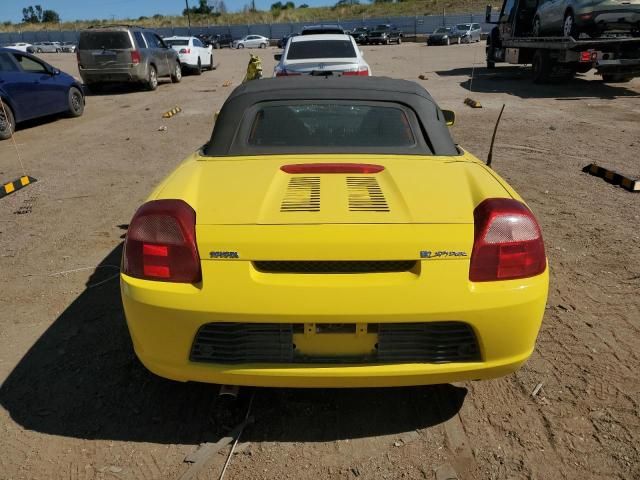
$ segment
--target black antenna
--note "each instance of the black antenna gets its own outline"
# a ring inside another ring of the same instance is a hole
[[[503,104],[495,125],[491,141],[490,148],[487,159],[486,165],[490,167],[492,162],[493,149],[496,135],[499,124],[505,107],[505,104]]]

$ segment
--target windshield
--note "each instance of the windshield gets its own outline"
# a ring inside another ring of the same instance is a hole
[[[81,33],[79,43],[79,50],[86,50],[111,49],[127,49],[132,48],[130,38],[127,32],[123,31],[103,32],[96,32],[86,31]]]
[[[442,28],[438,28],[434,33],[438,34],[445,33],[449,33],[450,31],[450,29],[448,28],[444,28],[440,27]]]
[[[356,57],[356,53],[350,40],[314,40],[312,41],[301,41],[289,43],[289,48],[286,59],[291,60],[329,58],[349,58]]]
[[[459,24],[455,27],[459,30],[469,30],[471,27],[471,25],[469,24]]]
[[[320,104],[293,104],[264,106],[258,110],[252,125],[247,143],[254,146],[319,147],[387,147],[414,146],[415,139],[407,117],[401,108],[369,105],[358,105],[342,103],[324,103]]]
[[[170,39],[166,39],[164,40],[167,45],[171,47],[176,46],[188,46],[189,42],[189,40],[185,39],[174,39],[172,40]]]

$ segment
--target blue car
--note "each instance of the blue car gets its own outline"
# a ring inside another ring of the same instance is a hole
[[[10,138],[16,124],[30,119],[63,113],[76,117],[82,115],[84,110],[85,100],[81,84],[71,76],[50,65],[38,58],[25,52],[7,48],[0,48],[0,140]]]

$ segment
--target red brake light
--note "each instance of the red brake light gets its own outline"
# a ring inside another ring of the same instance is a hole
[[[294,164],[281,166],[280,168],[283,172],[291,174],[330,174],[339,173],[362,174],[369,174],[378,173],[384,170],[384,166],[369,164],[343,163],[310,163],[308,164]]]
[[[190,53],[190,48],[184,48],[179,51],[180,54],[190,54],[191,52]]]
[[[346,71],[341,74],[344,76],[367,76],[369,75],[369,71],[367,68],[363,68],[355,71]]]
[[[580,52],[580,62],[587,63],[595,62],[597,59],[597,52],[593,51],[582,51],[584,52]]]
[[[145,204],[135,213],[128,230],[124,248],[123,273],[136,278],[184,283],[195,283],[201,281],[201,270],[195,235],[195,212],[188,204],[181,200],[156,200]]]
[[[134,50],[132,51],[131,52],[131,62],[134,64],[139,64],[141,60],[141,56],[139,51],[135,50]]]
[[[474,211],[475,237],[471,260],[469,279],[476,282],[526,278],[543,273],[546,268],[546,257],[540,228],[531,211],[522,203],[512,199],[492,198],[482,202]]]

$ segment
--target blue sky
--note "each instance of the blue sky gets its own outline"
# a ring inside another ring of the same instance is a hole
[[[167,15],[180,14],[185,7],[185,0],[0,0],[0,22],[9,20],[15,23],[22,19],[22,8],[31,5],[39,4],[45,9],[51,9],[57,11],[61,17],[62,21],[69,21],[81,19],[91,19],[100,18],[104,19],[119,18],[136,18],[143,15],[148,16],[158,13]],[[303,3],[313,6],[333,5],[337,0],[293,0],[296,5]],[[232,11],[240,10],[251,0],[225,0],[228,9]],[[277,0],[256,0],[256,6],[260,9],[266,9]],[[190,7],[197,4],[197,0],[189,0]]]

